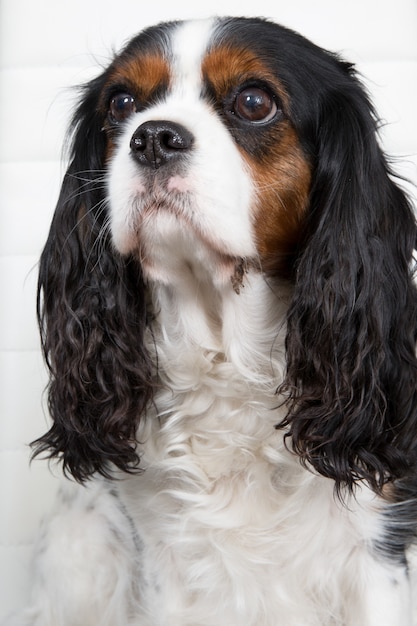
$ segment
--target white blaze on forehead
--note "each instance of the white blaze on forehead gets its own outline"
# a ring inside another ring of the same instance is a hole
[[[199,97],[202,85],[201,68],[202,60],[206,52],[213,30],[213,20],[209,19],[205,20],[200,20],[184,22],[174,31],[172,43],[173,65],[172,63],[173,86],[174,91],[179,90],[182,96],[186,94],[193,95]]]

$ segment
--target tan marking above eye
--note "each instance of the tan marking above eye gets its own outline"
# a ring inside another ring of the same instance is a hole
[[[271,85],[274,91],[284,105],[288,102],[287,94],[277,78],[265,64],[249,50],[235,47],[225,46],[220,46],[208,52],[202,63],[202,74],[204,81],[212,87],[219,99],[225,98],[229,93],[232,88],[237,88],[242,85],[255,88],[255,82],[257,79],[263,83]],[[253,86],[248,84],[253,80]]]
[[[170,68],[167,60],[156,54],[145,54],[116,60],[113,70],[110,74],[107,84],[107,92],[114,86],[119,87],[124,86],[125,92],[127,96],[132,96],[136,101],[138,105],[145,104],[158,92],[169,87],[171,79]],[[109,104],[106,102],[101,105],[107,109]],[[122,89],[119,90],[120,96],[124,93]]]

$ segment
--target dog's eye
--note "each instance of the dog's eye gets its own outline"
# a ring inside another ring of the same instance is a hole
[[[277,112],[277,105],[273,97],[265,90],[258,87],[247,87],[240,92],[237,96],[234,103],[233,112],[242,119],[254,123],[264,123],[272,120]]]
[[[119,123],[123,121],[137,110],[136,103],[134,97],[127,93],[121,93],[112,97],[109,107],[109,114],[110,120],[114,123]]]

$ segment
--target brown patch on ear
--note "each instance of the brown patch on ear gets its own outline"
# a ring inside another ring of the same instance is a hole
[[[396,493],[396,488],[395,483],[391,482],[388,482],[383,485],[381,492],[381,494],[384,500],[389,503],[395,503],[397,494]]]

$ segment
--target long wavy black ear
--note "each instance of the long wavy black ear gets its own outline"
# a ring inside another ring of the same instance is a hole
[[[416,463],[417,429],[416,359],[415,354],[417,311],[416,290],[412,281],[412,257],[416,239],[416,224],[411,207],[405,195],[394,181],[377,141],[377,124],[367,97],[348,66],[340,63],[334,87],[322,94],[308,140],[316,162],[306,233],[296,269],[295,293],[288,317],[287,351],[288,371],[284,388],[290,395],[289,413],[282,426],[287,426],[294,449],[320,473],[335,480],[338,490],[342,484],[352,489],[357,479],[365,479],[377,492],[386,481],[405,475]]]
[[[81,482],[94,472],[109,474],[110,463],[128,472],[138,465],[135,449],[135,434],[139,419],[151,395],[151,363],[142,342],[147,318],[140,267],[131,259],[123,259],[113,251],[108,228],[108,216],[105,195],[105,159],[106,140],[97,111],[97,103],[103,80],[100,76],[85,89],[82,101],[75,115],[72,128],[72,149],[69,168],[65,176],[47,242],[41,257],[38,290],[38,316],[44,353],[50,373],[49,408],[53,421],[51,429],[33,444],[36,453],[62,458],[64,470]]]

